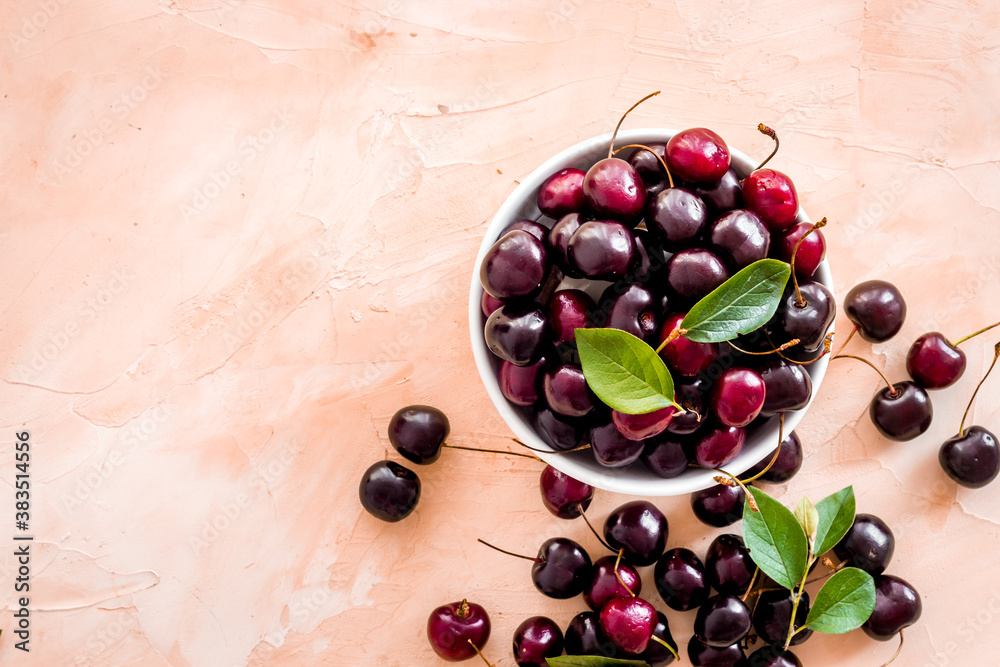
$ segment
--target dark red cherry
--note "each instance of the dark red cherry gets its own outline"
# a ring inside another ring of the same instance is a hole
[[[644,451],[641,457],[642,462],[649,471],[661,478],[670,478],[677,477],[688,469],[690,461],[686,449],[679,436],[668,432],[646,440]]]
[[[412,405],[400,409],[391,418],[388,429],[388,436],[391,444],[403,457],[417,464],[430,464],[438,459],[443,444],[450,432],[450,424],[446,415],[437,408],[423,405]]]
[[[488,318],[492,313],[503,305],[503,301],[494,297],[484,290],[481,300],[481,308],[484,316]]]
[[[792,592],[784,589],[761,592],[753,612],[753,626],[760,639],[769,644],[784,643],[787,637],[794,601]],[[810,604],[809,595],[806,591],[800,601],[795,618],[795,625],[798,629],[806,623]],[[813,634],[813,630],[807,629],[795,634],[791,642],[792,646],[799,645],[805,641]]]
[[[540,211],[551,218],[558,218],[569,213],[581,211],[585,205],[584,188],[585,171],[574,168],[566,168],[558,171],[543,182],[539,189],[537,197],[537,204]]]
[[[660,276],[665,269],[666,259],[662,249],[655,243],[647,230],[635,229],[633,233],[637,254],[637,260],[631,276],[636,283],[647,285],[657,285],[660,281]],[[660,296],[661,312],[666,312],[666,297]]]
[[[968,488],[980,488],[992,482],[1000,471],[1000,450],[996,436],[988,430],[979,426],[972,426],[965,430],[964,435],[957,435],[945,441],[939,452],[939,462],[944,470],[954,481]]]
[[[691,506],[696,517],[705,524],[716,527],[726,527],[742,519],[745,503],[745,492],[738,486],[728,486],[719,484],[694,493],[691,497]]]
[[[633,283],[623,289],[615,283],[607,288],[601,298],[603,314],[603,327],[623,330],[643,340],[649,339],[658,332],[662,316],[659,299],[647,288]]]
[[[768,168],[754,170],[743,182],[742,194],[746,207],[758,214],[772,232],[779,232],[788,228],[794,224],[798,208],[798,202],[796,190],[790,178],[782,172]]]
[[[743,648],[738,643],[724,648],[715,648],[707,645],[696,637],[692,637],[689,641],[687,651],[689,659],[693,667],[749,667]]]
[[[495,297],[501,299],[532,296],[539,291],[548,272],[550,264],[547,252],[542,242],[530,233],[522,230],[514,230],[503,236],[487,251],[480,268],[480,279],[485,290]]]
[[[485,327],[485,337],[487,345],[493,354],[518,366],[526,366],[537,362],[542,356],[550,331],[548,315],[544,310],[532,304],[508,303],[493,313],[487,320]]]
[[[359,494],[362,505],[372,516],[387,522],[397,522],[407,517],[415,508],[421,493],[421,486],[418,476],[410,469],[391,461],[379,461],[368,468],[363,475],[359,488]]]
[[[627,466],[638,460],[644,449],[644,442],[631,440],[624,437],[612,423],[608,423],[592,427],[590,431],[590,444],[596,460],[602,466],[614,468]]]
[[[605,540],[614,550],[625,549],[624,557],[630,564],[641,567],[651,565],[663,554],[669,531],[667,519],[660,510],[648,501],[640,500],[623,504],[610,513],[605,522],[603,532]]]
[[[591,578],[592,564],[589,554],[576,542],[567,538],[552,538],[545,541],[539,549],[536,562],[532,567],[532,580],[536,588],[545,595],[557,599],[566,599],[574,597],[582,592]]]
[[[707,579],[705,565],[692,551],[682,548],[668,550],[657,562],[654,571],[654,582],[661,597],[670,608],[679,611],[686,611],[700,607],[708,598],[710,590],[710,584]]]
[[[712,212],[716,214],[731,210],[744,208],[741,179],[731,167],[717,183],[709,185],[698,185],[693,190],[694,194],[701,198]]]
[[[588,386],[582,370],[579,366],[565,364],[554,368],[544,373],[543,380],[544,395],[550,408],[561,415],[569,417],[581,417],[591,412],[594,407],[594,399]]]
[[[613,410],[611,414],[613,424],[624,437],[631,440],[643,440],[660,434],[668,427],[677,410],[673,406],[669,406],[649,413],[636,415],[623,413]]]
[[[560,656],[563,651],[564,638],[561,630],[555,622],[545,616],[535,616],[527,619],[520,624],[515,631],[513,638],[513,653],[518,667],[549,667],[546,658]]]
[[[771,242],[771,235],[763,221],[753,212],[745,209],[737,209],[725,213],[710,224],[708,235],[709,240],[718,255],[737,271],[756,261],[767,258]]]
[[[920,618],[922,611],[922,601],[916,590],[906,580],[890,575],[881,575],[875,579],[876,598],[874,611],[869,619],[861,627],[869,637],[883,642],[894,638],[903,629],[913,624]]]
[[[653,636],[661,641],[649,641],[646,650],[639,654],[638,659],[646,662],[652,667],[660,667],[671,664],[676,658],[672,652],[660,642],[668,644],[676,651],[678,646],[673,638],[669,628],[668,620],[662,612],[657,612],[657,624],[653,631]]]
[[[870,514],[857,514],[851,527],[846,534],[833,549],[839,559],[849,565],[863,570],[874,576],[883,573],[891,561],[894,552],[895,538],[887,524],[878,517]]]
[[[771,355],[756,369],[765,383],[765,399],[761,413],[766,416],[785,411],[802,409],[807,405],[812,395],[812,385],[811,378],[803,366],[786,362],[775,355]]]
[[[666,145],[666,163],[674,175],[689,182],[711,184],[717,182],[726,174],[730,164],[730,153],[724,140],[714,131],[704,128],[692,128],[676,133]]]
[[[661,353],[668,366],[681,375],[691,377],[704,373],[712,364],[718,356],[719,346],[714,343],[698,343],[681,336],[668,343],[664,348]],[[664,322],[657,343],[665,341],[674,330],[679,329],[686,313],[679,313],[669,316]],[[704,415],[700,410],[699,414]]]
[[[965,353],[950,343],[939,331],[922,335],[913,343],[908,352],[906,362],[907,371],[915,382],[926,389],[940,389],[953,385],[963,374],[966,368],[967,361]]]
[[[631,223],[636,222],[641,217],[646,204],[647,196],[645,184],[635,169],[627,161],[612,157],[600,160],[587,171],[583,183],[583,189],[585,200],[591,210],[600,215]]]
[[[581,515],[581,509],[585,511],[589,507],[595,492],[594,487],[575,479],[548,464],[543,470],[540,477],[540,490],[544,506],[554,515],[563,519],[575,519]]]
[[[933,415],[932,405],[926,390],[911,381],[902,381],[893,385],[893,389],[886,387],[877,392],[871,402],[869,412],[872,421],[880,433],[891,440],[906,441],[914,439],[926,431],[930,426]]]
[[[795,252],[795,273],[799,280],[806,280],[813,276],[826,254],[826,245],[825,238],[819,229],[811,232],[799,246],[796,253],[795,247],[806,233],[810,232],[813,227],[811,223],[804,222],[795,225],[782,233],[775,241],[775,256],[782,261],[791,262],[793,252]]]
[[[785,436],[780,446],[780,451],[777,459],[757,481],[776,483],[782,483],[791,479],[801,468],[804,458],[801,441],[794,431]],[[744,477],[753,477],[766,468],[773,458],[773,450],[757,464],[745,473]]]
[[[795,654],[790,651],[783,649],[784,637],[780,642],[772,645],[765,645],[753,653],[748,659],[749,667],[803,667],[801,662]]]
[[[558,344],[575,343],[575,330],[581,328],[589,328],[593,326],[593,316],[596,311],[596,304],[585,292],[575,289],[565,289],[555,293],[549,303],[548,308],[554,342]]]
[[[905,301],[897,288],[890,283],[880,280],[870,280],[857,285],[849,291],[844,300],[844,308],[848,318],[858,328],[858,332],[865,340],[875,343],[885,342],[897,334],[904,323],[907,309]]]
[[[501,238],[510,232],[518,230],[525,231],[529,233],[545,245],[547,242],[547,238],[549,233],[549,229],[538,222],[527,219],[519,219],[504,228],[500,235]]]
[[[565,650],[567,655],[586,655],[614,657],[619,650],[610,641],[601,627],[598,612],[581,612],[572,619],[565,633]]]
[[[749,633],[751,626],[751,615],[748,606],[736,596],[721,594],[710,599],[699,608],[694,625],[695,636],[707,645],[717,648],[725,648],[743,640]]]
[[[584,444],[587,430],[581,421],[559,415],[548,408],[544,408],[537,411],[534,416],[533,423],[540,438],[547,444],[557,451],[571,450]]]
[[[652,637],[658,622],[657,612],[649,602],[637,597],[619,597],[608,602],[600,612],[600,621],[602,629],[612,642],[627,653],[638,654],[645,650]]]
[[[686,411],[675,417],[667,429],[670,434],[685,435],[696,433],[707,422],[706,416],[706,397],[708,393],[707,380],[699,378],[691,379],[678,378],[675,383],[675,401]]]
[[[584,590],[584,598],[588,606],[595,611],[600,611],[608,602],[617,597],[630,597],[641,593],[642,583],[641,578],[634,568],[624,562],[618,564],[618,576],[615,575],[616,556],[605,556],[594,562],[594,568],[592,580]]]
[[[765,398],[765,385],[760,375],[753,370],[737,367],[728,369],[714,382],[711,400],[712,410],[718,420],[726,426],[743,427],[751,423],[759,414],[763,406]]]
[[[668,261],[666,267],[667,283],[673,293],[686,302],[695,303],[718,287],[729,278],[729,273],[720,258],[708,250],[697,248],[691,248],[676,253]]]
[[[740,595],[746,592],[753,578],[757,566],[752,559],[748,550],[740,536],[732,534],[721,534],[710,545],[706,554],[706,571],[709,583],[720,593],[731,595]]]
[[[743,450],[746,440],[746,432],[744,428],[719,425],[702,433],[695,448],[695,461],[700,467],[712,469],[723,467],[737,457]]]
[[[517,366],[507,361],[501,361],[498,370],[498,383],[502,393],[510,402],[523,407],[527,407],[537,403],[541,395],[542,375],[548,361],[543,357],[537,363],[527,366]]]
[[[661,243],[665,250],[675,252],[690,246],[699,239],[707,224],[708,212],[706,205],[696,194],[684,188],[676,187],[663,190],[654,196],[650,201],[646,215],[647,226],[654,238]]]
[[[665,159],[665,144],[658,143],[646,144],[650,150],[637,149],[629,156],[628,161],[642,179],[646,187],[647,193],[647,198],[650,198],[668,185],[666,174],[657,156],[661,159]]]
[[[463,600],[438,607],[432,611],[428,619],[427,628],[428,641],[438,656],[445,660],[454,662],[472,658],[477,655],[473,644],[482,651],[490,636],[491,624],[488,614],[482,606]]]
[[[580,274],[588,278],[613,281],[628,275],[635,265],[637,256],[634,239],[631,231],[621,223],[607,220],[591,220],[581,224],[569,240],[568,255],[571,266]]]
[[[799,285],[803,303],[799,303],[799,297],[793,289],[786,290],[772,323],[768,328],[776,345],[796,339],[801,342],[791,349],[814,353],[824,348],[825,338],[833,323],[836,315],[836,305],[832,293],[821,283],[808,281]]]
[[[548,240],[548,245],[553,260],[563,271],[568,276],[577,278],[581,277],[569,260],[569,241],[573,234],[577,231],[584,220],[579,213],[569,213],[559,218],[553,225],[549,231]]]

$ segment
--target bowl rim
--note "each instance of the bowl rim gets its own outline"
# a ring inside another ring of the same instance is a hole
[[[503,202],[487,227],[473,267],[469,296],[469,323],[473,354],[479,375],[494,406],[505,423],[519,440],[533,448],[543,450],[536,453],[544,462],[572,477],[597,488],[633,496],[660,497],[689,494],[715,485],[715,472],[693,468],[674,478],[659,478],[636,464],[622,468],[605,468],[596,463],[589,452],[565,454],[555,452],[537,434],[520,410],[506,399],[500,390],[492,356],[483,337],[484,317],[481,310],[482,288],[478,271],[486,253],[499,236],[499,232],[516,219],[529,216],[531,206],[536,211],[535,196],[542,183],[556,171],[569,167],[587,168],[609,143],[611,132],[583,140],[551,157],[525,177]],[[775,415],[758,428],[741,453],[726,468],[731,474],[739,475],[760,461],[777,446],[778,419]],[[813,389],[809,402],[802,409],[785,413],[784,434],[790,434],[803,418],[815,399],[829,364],[829,355],[824,355],[820,360],[805,368],[811,377]],[[665,143],[678,131],[661,128],[640,128],[619,131],[615,145]],[[753,171],[758,162],[730,145],[731,165],[740,173]],[[830,289],[833,283],[828,261],[824,259],[813,277]],[[800,205],[796,218],[797,222],[810,221]]]

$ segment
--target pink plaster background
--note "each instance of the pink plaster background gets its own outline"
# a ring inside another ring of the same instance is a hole
[[[454,444],[505,448],[509,435],[478,382],[466,333],[465,291],[486,222],[521,177],[558,150],[608,129],[634,100],[657,88],[664,93],[634,112],[628,126],[709,126],[752,155],[765,155],[770,142],[754,130],[761,120],[780,129],[784,148],[774,164],[794,177],[806,209],[831,220],[826,230],[838,296],[863,278],[888,277],[903,289],[911,311],[901,335],[885,345],[851,344],[897,379],[904,377],[904,352],[917,334],[938,328],[953,339],[1000,318],[1000,123],[1000,9],[988,2],[894,0],[525,1],[17,0],[0,5],[0,249],[0,480],[1,534],[11,535],[14,432],[28,428],[33,439],[33,652],[14,651],[9,615],[0,616],[2,661],[46,665],[441,665],[423,639],[429,609],[466,596],[487,606],[495,624],[488,652],[498,666],[511,667],[510,636],[521,619],[542,612],[565,626],[584,602],[546,600],[530,585],[528,566],[476,545],[477,537],[532,553],[546,536],[567,535],[598,551],[582,522],[562,522],[545,512],[537,497],[537,463],[448,450],[436,466],[419,469],[425,494],[416,513],[400,525],[381,524],[363,512],[356,498],[359,474],[387,450],[386,425],[395,409],[417,401],[437,405],[451,416]],[[879,379],[858,364],[835,365],[800,430],[809,459],[792,483],[771,489],[789,503],[855,484],[860,510],[882,515],[898,537],[891,569],[918,587],[926,606],[898,665],[995,665],[1000,642],[1000,483],[978,491],[958,490],[937,466],[937,446],[954,431],[997,335],[967,343],[970,370],[954,389],[934,394],[935,421],[929,433],[908,444],[880,439],[866,415]],[[797,651],[808,667],[882,664],[896,648],[855,634],[811,640]],[[686,497],[656,501],[672,522],[669,544],[703,552],[716,533],[693,519]],[[1000,377],[984,387],[973,413],[977,423],[1000,429]],[[12,549],[0,562],[0,601],[14,605]],[[686,643],[694,616],[670,612],[674,636]],[[604,493],[591,506],[597,521],[626,498]]]

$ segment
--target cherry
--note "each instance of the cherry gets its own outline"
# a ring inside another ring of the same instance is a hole
[[[397,522],[408,516],[414,509],[420,497],[421,485],[418,476],[410,469],[391,461],[379,461],[369,467],[362,477],[359,489],[360,500],[365,510],[375,517],[387,522]]]
[[[708,393],[706,380],[699,378],[695,379],[679,379],[675,384],[675,401],[686,411],[675,417],[667,429],[668,432],[679,435],[685,435],[692,434],[699,430],[707,421],[702,417],[705,413],[704,396]],[[694,345],[699,344],[685,341]]]
[[[547,464],[540,475],[540,488],[543,504],[554,515],[563,519],[575,519],[581,515],[581,509],[585,511],[590,505],[595,493],[594,487],[577,480]]]
[[[550,266],[548,254],[542,242],[530,233],[522,230],[514,230],[503,236],[487,251],[480,268],[480,279],[485,290],[495,297],[501,299],[532,296],[540,291]]]
[[[653,667],[660,667],[672,663],[677,657],[675,653],[662,644],[668,644],[676,651],[677,645],[671,634],[666,616],[661,612],[657,612],[657,624],[653,631],[652,637],[660,641],[649,641],[646,649],[638,657]]]
[[[647,195],[645,183],[636,170],[627,161],[613,157],[609,157],[599,161],[587,170],[583,183],[583,194],[588,207],[599,215],[630,223],[637,222],[641,216],[647,201]]]
[[[953,385],[964,373],[967,361],[965,353],[951,343],[939,331],[921,335],[909,349],[906,360],[907,371],[916,383],[926,389],[940,389]]]
[[[709,184],[717,182],[726,174],[730,164],[730,153],[724,140],[714,131],[704,128],[692,128],[676,133],[666,145],[666,163],[673,173],[686,181]]]
[[[624,549],[625,560],[636,567],[652,565],[664,552],[668,534],[668,521],[661,511],[648,501],[640,500],[623,504],[610,513],[605,522],[603,532],[605,541],[614,550]]]
[[[538,402],[540,398],[541,376],[548,362],[543,356],[537,363],[527,366],[517,366],[507,361],[501,361],[498,371],[498,383],[502,393],[511,403],[524,407],[530,406]]]
[[[767,416],[786,411],[804,408],[808,403],[812,394],[812,385],[811,378],[802,366],[785,361],[775,355],[770,355],[757,370],[765,384],[765,400],[760,414]]]
[[[652,637],[658,622],[657,612],[651,604],[639,597],[619,597],[608,602],[600,612],[600,624],[604,632],[613,643],[627,653],[638,654],[644,652]]]
[[[544,408],[535,413],[533,421],[535,430],[545,443],[557,451],[567,451],[583,445],[586,431],[582,423],[576,420],[563,417],[548,408]]]
[[[650,150],[637,149],[628,157],[628,162],[641,177],[646,187],[647,196],[651,197],[662,190],[667,186],[667,178],[659,159],[665,159],[665,144],[653,143],[644,146]]]
[[[795,252],[795,273],[799,280],[807,280],[813,275],[826,255],[826,247],[825,238],[819,229],[813,230],[813,224],[805,222],[795,225],[781,234],[774,244],[776,258],[790,263]],[[798,242],[805,237],[801,244]]]
[[[856,567],[873,575],[878,575],[884,572],[891,560],[894,552],[895,539],[891,530],[879,517],[869,514],[858,514],[848,532],[834,548],[834,552],[840,560],[852,567]]]
[[[635,265],[638,257],[632,232],[621,223],[607,220],[592,220],[582,223],[569,239],[568,246],[568,257],[570,264],[578,273],[587,278],[601,280],[614,280],[628,275]]]
[[[710,590],[705,565],[692,551],[684,548],[675,548],[665,552],[657,562],[654,571],[654,581],[660,596],[669,607],[678,611],[686,611],[700,607],[707,600]]]
[[[495,355],[518,366],[526,366],[537,362],[542,356],[550,331],[549,319],[547,313],[539,307],[529,304],[508,303],[490,315],[485,326],[485,338],[488,347]]]
[[[981,426],[973,426],[965,430],[963,434],[957,435],[945,441],[939,452],[939,463],[951,479],[968,488],[979,488],[985,486],[994,480],[1000,472],[1000,450],[996,435]]]
[[[751,616],[750,611],[746,604],[736,596],[720,594],[710,599],[700,607],[696,616],[694,626],[694,633],[697,638],[709,646],[716,648],[725,648],[743,640],[749,633],[751,626]]]
[[[399,409],[391,418],[388,429],[388,436],[391,444],[403,457],[417,464],[431,464],[439,458],[442,446],[450,433],[450,424],[446,415],[437,408],[424,405],[413,405]]]
[[[522,622],[515,631],[513,638],[513,653],[518,667],[548,667],[546,657],[555,657],[561,655],[563,651],[564,638],[561,630],[553,620],[543,616],[533,616]]]
[[[710,545],[706,555],[706,570],[709,583],[720,593],[730,595],[741,595],[748,589],[756,570],[756,565],[752,559],[748,550],[740,536],[732,534],[721,534]]]
[[[533,558],[500,549],[482,540],[477,540],[482,544],[507,555],[527,560],[533,561],[531,575],[534,585],[542,594],[555,599],[568,599],[574,597],[582,592],[592,576],[592,563],[589,555],[578,543],[568,538],[560,538],[547,539],[539,549],[537,556]]]
[[[759,168],[751,173],[743,182],[742,193],[746,207],[758,214],[772,232],[781,232],[794,224],[798,208],[798,199],[794,185],[789,177],[780,171],[768,168]]]
[[[761,592],[753,612],[753,625],[758,637],[768,644],[784,643],[787,637],[794,601],[792,592],[784,589],[779,590],[768,590]],[[808,593],[804,592],[796,611],[795,622],[795,627],[799,628],[806,623],[810,602]],[[796,633],[791,640],[792,646],[801,644],[813,634],[813,629],[807,629]]]
[[[593,326],[593,314],[596,309],[595,303],[585,292],[575,289],[565,289],[555,293],[549,303],[548,308],[554,342],[558,344],[575,344],[575,330],[581,328],[589,328]]]
[[[690,662],[695,667],[749,667],[743,649],[738,643],[722,648],[716,648],[708,645],[696,637],[692,637],[689,641],[687,651]]]
[[[719,257],[707,250],[699,248],[690,248],[678,252],[669,259],[666,266],[667,283],[670,288],[680,299],[692,303],[696,302],[717,288],[729,278],[729,274],[724,264]]]
[[[568,276],[580,278],[580,274],[575,269],[569,259],[569,242],[572,236],[584,221],[579,213],[569,213],[559,218],[553,225],[549,231],[548,242],[554,260],[564,272]]]
[[[880,280],[870,280],[857,285],[849,291],[845,298],[844,307],[848,318],[866,341],[877,343],[886,342],[898,333],[904,322],[907,309],[905,301],[897,288],[890,283]]]
[[[623,330],[645,341],[655,335],[659,328],[662,314],[659,301],[651,291],[641,285],[632,283],[622,291],[618,285],[610,285],[600,299],[604,315],[603,327]]]
[[[633,273],[634,282],[642,284],[648,284],[654,281],[661,282],[659,277],[665,267],[666,260],[662,249],[655,245],[648,230],[636,229],[633,233],[638,258]],[[667,300],[665,296],[660,296],[660,313],[667,312]]]
[[[572,619],[565,633],[565,650],[567,655],[592,655],[613,657],[618,650],[609,640],[600,625],[599,613],[594,612],[582,612]]]
[[[627,439],[639,441],[658,435],[668,427],[677,411],[672,405],[659,410],[637,415],[622,413],[613,409],[611,414],[612,422],[617,430]]]
[[[488,614],[482,606],[463,600],[438,607],[431,612],[427,625],[427,636],[430,644],[439,657],[448,661],[459,661],[468,659],[477,655],[477,649],[482,649],[490,638],[491,624]]]
[[[503,229],[500,234],[501,238],[510,232],[518,230],[525,231],[529,233],[541,242],[543,246],[547,243],[547,239],[549,232],[548,228],[536,221],[528,219],[518,219]]]
[[[608,602],[617,597],[630,597],[638,595],[641,591],[642,585],[641,578],[634,568],[625,563],[619,563],[615,556],[605,556],[594,562],[594,570],[592,579],[583,592],[586,603],[593,610],[599,612]],[[617,565],[617,577],[615,572]]]
[[[581,417],[591,412],[594,407],[594,399],[588,386],[582,370],[579,366],[565,364],[547,371],[543,377],[544,394],[549,407],[554,411],[564,416],[571,417]]]
[[[716,527],[726,527],[742,519],[746,498],[744,490],[738,486],[730,486],[719,484],[697,492],[693,493],[691,497],[691,506],[696,517],[705,524]]]
[[[719,425],[703,433],[695,448],[695,461],[700,467],[712,469],[723,467],[737,457],[743,450],[746,440],[746,432],[744,428]]]
[[[647,439],[641,459],[643,463],[649,471],[661,478],[672,478],[680,475],[688,469],[690,461],[684,446],[675,435],[668,432],[660,436]]]
[[[682,335],[675,338],[662,347],[661,353],[667,364],[680,375],[691,377],[704,373],[718,357],[719,351],[718,345],[714,343],[702,343],[691,341]],[[659,342],[661,346],[679,327],[687,313],[678,313],[667,317],[662,326],[659,337]],[[700,410],[697,414],[704,415]]]
[[[774,335],[776,343],[783,343],[797,338],[800,342],[794,349],[810,353],[814,353],[824,348],[826,335],[834,321],[836,313],[835,300],[830,290],[820,283],[810,281],[799,285],[799,292],[787,290],[768,329]]]
[[[761,219],[752,210],[736,209],[723,214],[710,225],[708,235],[709,240],[719,256],[725,259],[733,269],[739,270],[754,262],[767,257],[771,242],[770,233]]]
[[[800,439],[794,431],[784,438],[780,445],[780,451],[776,460],[756,481],[776,483],[782,483],[791,479],[800,469],[803,463],[803,451]],[[773,451],[745,473],[745,477],[753,477],[765,469],[773,458]]]
[[[644,449],[644,442],[631,440],[624,437],[612,423],[590,427],[590,444],[596,460],[602,466],[613,468],[624,467],[638,460]]]
[[[744,208],[741,179],[731,167],[716,184],[708,185],[699,185],[694,188],[693,192],[706,203],[712,212],[717,213]]]
[[[928,395],[924,389],[910,381],[901,381],[876,393],[871,402],[869,412],[872,421],[882,435],[892,440],[907,441],[916,438],[929,428],[933,417],[933,409]]]
[[[488,318],[492,313],[503,305],[503,301],[492,296],[488,292],[484,291],[481,300],[481,308],[484,316]]]
[[[882,641],[887,641],[893,638],[903,629],[913,624],[920,618],[922,610],[921,598],[915,589],[903,579],[889,575],[880,575],[875,582],[876,601],[874,611],[868,620],[861,627],[870,638]]]
[[[791,652],[782,648],[783,638],[782,643],[762,647],[750,656],[749,661],[749,667],[802,667],[801,661]]]
[[[584,188],[585,171],[575,168],[565,168],[556,172],[543,182],[539,189],[537,197],[537,204],[540,211],[551,218],[557,218],[570,213],[581,211],[585,205]]]
[[[730,368],[723,372],[713,385],[711,399],[712,409],[716,417],[722,424],[732,427],[742,427],[751,423],[759,414],[764,404],[766,390],[763,380],[759,374],[752,370],[744,368]]]
[[[650,200],[646,215],[647,226],[654,237],[661,243],[665,250],[675,252],[690,246],[699,239],[707,224],[708,210],[704,202],[692,191],[679,187],[673,187],[660,192]]]

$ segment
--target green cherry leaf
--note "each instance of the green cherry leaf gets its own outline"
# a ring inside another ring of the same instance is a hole
[[[693,306],[679,326],[688,331],[683,335],[694,342],[716,343],[730,340],[755,330],[769,321],[776,311],[790,275],[790,264],[774,259],[764,259],[753,263],[741,270]]]
[[[679,408],[675,401],[674,384],[668,369],[655,350],[640,339],[626,332],[615,329],[576,329],[576,340],[583,372],[589,386],[602,401],[613,409],[626,414],[643,414],[671,406]]]
[[[794,515],[802,528],[807,538],[807,542],[810,548],[814,547],[817,534],[817,528],[819,521],[818,513],[816,508],[808,498],[803,497],[794,511]]]
[[[805,626],[826,634],[842,634],[858,628],[868,620],[874,610],[876,597],[874,580],[868,573],[856,568],[845,568],[832,576],[824,585],[815,598],[808,614]]]
[[[799,584],[807,569],[808,549],[806,535],[792,511],[761,490],[749,487],[760,511],[753,511],[746,500],[743,518],[743,530],[744,540],[756,565],[776,582],[787,589],[792,589]]]
[[[816,508],[819,518],[814,554],[820,556],[834,547],[846,534],[852,525],[855,517],[856,506],[853,487],[849,486],[823,499],[816,504]]]
[[[559,656],[561,657],[546,658],[547,664],[551,667],[650,667],[647,662],[640,660],[635,660],[617,659],[600,656]]]

